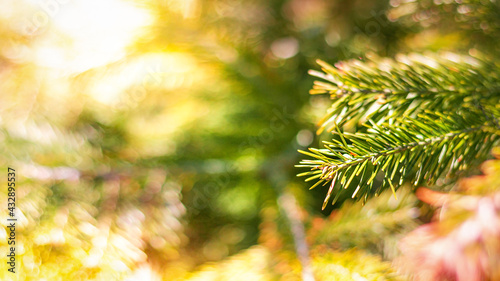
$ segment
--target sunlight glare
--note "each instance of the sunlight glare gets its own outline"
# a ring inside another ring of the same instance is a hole
[[[57,68],[73,73],[78,73],[119,60],[125,56],[127,47],[134,41],[144,27],[151,23],[153,17],[145,10],[137,7],[129,2],[120,0],[74,0],[60,6],[49,15],[55,28],[69,39],[57,45],[47,45],[37,50],[37,61],[40,65]],[[53,44],[55,40],[47,40]]]

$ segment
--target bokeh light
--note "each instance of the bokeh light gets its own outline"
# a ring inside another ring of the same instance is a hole
[[[3,172],[10,167],[16,169],[16,255],[18,272],[13,276],[5,262],[0,263],[0,280],[358,280],[406,280],[391,262],[399,256],[398,241],[432,216],[432,209],[420,203],[411,192],[398,192],[398,202],[385,192],[363,206],[348,201],[321,211],[324,190],[307,191],[307,185],[295,177],[294,165],[300,156],[296,151],[329,138],[328,133],[317,134],[316,123],[331,104],[330,97],[307,95],[314,82],[307,70],[318,69],[316,59],[332,62],[375,55],[394,56],[401,52],[444,49],[478,53],[495,52],[500,21],[477,1],[450,1],[202,0],[0,0],[0,161]],[[7,192],[0,192],[1,244],[2,262],[9,249]],[[455,11],[460,24],[451,26],[448,11]]]

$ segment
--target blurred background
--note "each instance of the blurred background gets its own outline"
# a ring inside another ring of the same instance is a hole
[[[12,166],[17,172],[18,272],[14,278],[1,262],[0,279],[4,280],[401,280],[389,262],[397,255],[396,240],[427,219],[426,210],[412,195],[401,192],[397,201],[388,194],[363,205],[349,202],[320,211],[326,190],[318,188],[308,192],[309,185],[294,176],[302,170],[293,167],[302,158],[296,150],[318,145],[327,135],[316,136],[316,124],[331,103],[328,96],[308,96],[313,80],[306,71],[317,68],[317,58],[331,63],[372,54],[391,57],[400,52],[451,50],[467,53],[498,51],[498,6],[494,1],[324,0],[146,0],[0,0],[0,162],[3,171]],[[2,227],[2,253],[7,252],[6,231]],[[2,191],[0,205],[6,206],[6,194]],[[7,208],[1,208],[2,218],[7,217]]]

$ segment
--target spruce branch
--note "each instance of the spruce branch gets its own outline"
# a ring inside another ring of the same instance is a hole
[[[338,63],[332,66],[322,61],[317,61],[324,72],[310,71],[310,74],[324,80],[315,82],[310,94],[329,94],[334,101],[324,118],[320,121],[318,134],[324,130],[331,131],[336,127],[341,127],[350,120],[363,121],[368,119],[378,124],[382,123],[400,116],[415,117],[424,110],[437,111],[454,111],[467,110],[470,105],[477,101],[482,102],[489,101],[492,97],[497,101],[500,94],[500,68],[492,62],[475,57],[447,53],[440,55],[430,55],[426,56],[414,54],[406,56],[398,56],[396,60],[375,58],[365,61],[354,60]]]
[[[405,116],[396,118],[394,123],[386,123],[378,124],[371,120],[366,124],[367,132],[357,132],[353,134],[343,131],[337,126],[334,133],[336,137],[330,142],[324,142],[324,149],[311,148],[307,151],[300,152],[313,158],[301,161],[297,167],[306,167],[311,170],[297,175],[309,177],[305,181],[318,180],[311,188],[331,183],[323,205],[323,209],[334,194],[333,205],[342,194],[350,193],[351,197],[357,199],[362,198],[366,201],[372,190],[376,176],[380,173],[384,173],[384,179],[374,194],[390,187],[395,194],[396,188],[406,182],[410,182],[416,186],[424,182],[429,185],[434,183],[441,175],[452,176],[458,171],[466,168],[475,162],[477,158],[484,159],[488,154],[492,146],[500,140],[500,135],[489,117],[484,115],[482,111],[476,108],[469,108],[468,112],[459,113],[453,112],[439,113],[427,111],[420,113],[414,118]]]

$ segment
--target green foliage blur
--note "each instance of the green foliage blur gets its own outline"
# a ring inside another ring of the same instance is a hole
[[[399,203],[386,206],[391,194],[384,194],[370,207],[350,204],[331,206],[321,212],[325,189],[307,190],[308,185],[297,179],[294,165],[301,157],[296,151],[327,138],[327,134],[317,135],[315,123],[329,106],[329,97],[307,95],[314,80],[307,73],[309,69],[317,69],[316,59],[332,62],[353,58],[363,58],[368,52],[391,57],[400,52],[440,50],[493,53],[499,49],[492,38],[497,38],[498,17],[468,5],[462,23],[470,28],[450,24],[446,10],[465,9],[456,3],[481,1],[446,1],[434,11],[429,1],[307,0],[160,0],[156,1],[108,0],[98,1],[68,0],[13,1],[3,0],[0,12],[0,161],[3,172],[10,166],[17,171],[17,272],[14,278],[2,262],[0,280],[300,280],[303,267],[308,264],[296,250],[297,234],[292,227],[294,219],[280,201],[286,194],[295,198],[290,205],[305,228],[306,240],[311,246],[311,267],[317,280],[401,280],[389,262],[397,253],[395,240],[429,218],[430,212],[409,193],[401,195]],[[497,12],[498,5],[492,2],[479,7]],[[7,194],[1,191],[0,206],[7,206]],[[5,207],[1,208],[3,224],[8,215]],[[7,252],[7,244],[2,239],[1,254]],[[1,228],[0,236],[7,238],[7,228]]]

